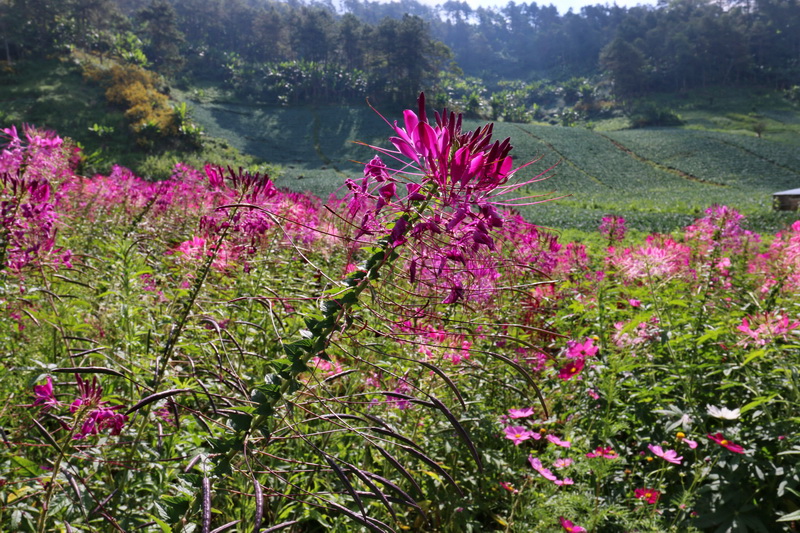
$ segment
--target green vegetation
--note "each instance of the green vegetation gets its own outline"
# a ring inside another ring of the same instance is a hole
[[[144,176],[154,179],[163,179],[169,176],[174,163],[181,161],[200,166],[207,162],[254,168],[270,168],[251,156],[237,151],[226,140],[203,138],[199,147],[189,149],[166,142],[147,149],[137,145],[130,131],[124,108],[116,108],[107,104],[103,87],[84,81],[81,68],[74,60],[52,60],[42,61],[23,61],[0,73],[0,100],[3,104],[0,114],[4,127],[13,124],[29,123],[39,127],[54,129],[80,143],[88,157],[85,172],[108,172],[112,164],[125,166]]]

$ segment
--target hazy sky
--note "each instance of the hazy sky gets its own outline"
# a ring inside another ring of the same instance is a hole
[[[591,1],[587,0],[515,0],[518,3],[528,3],[535,1],[539,6],[553,4],[563,16],[571,7],[577,14],[583,6],[590,5],[604,4],[617,5],[621,7],[632,7],[638,5],[656,5],[657,0],[616,0],[616,2],[604,0]],[[469,5],[474,8],[481,7],[503,7],[507,4],[509,0],[466,0]],[[422,4],[434,5],[441,4],[445,0],[419,0]]]

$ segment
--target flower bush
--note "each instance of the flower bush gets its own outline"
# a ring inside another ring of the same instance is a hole
[[[422,99],[391,127],[390,149],[379,147],[361,176],[346,182],[347,196],[326,201],[275,187],[270,178],[240,169],[176,165],[171,179],[152,184],[117,166],[109,176],[76,176],[80,154],[54,133],[8,128],[0,162],[3,216],[0,291],[5,400],[0,413],[0,522],[13,531],[404,531],[793,531],[799,514],[798,368],[800,323],[795,283],[800,221],[776,235],[754,235],[734,208],[714,205],[682,233],[634,239],[624,233],[624,220],[609,215],[587,242],[565,242],[515,215],[513,206],[537,202],[514,177],[510,140],[494,141],[491,125],[463,133],[459,116],[443,110],[429,119]]]

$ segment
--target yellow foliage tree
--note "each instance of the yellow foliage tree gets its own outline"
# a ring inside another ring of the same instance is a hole
[[[84,67],[84,74],[87,79],[97,82],[106,87],[106,99],[111,103],[119,105],[126,109],[125,114],[136,137],[137,143],[143,146],[150,146],[157,137],[173,137],[179,134],[179,120],[169,102],[169,98],[157,89],[158,79],[157,75],[136,65],[128,64],[114,64],[109,68],[105,69],[89,64]]]

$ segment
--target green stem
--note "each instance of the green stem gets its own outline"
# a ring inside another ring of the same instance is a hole
[[[52,474],[48,483],[44,498],[42,504],[42,508],[37,521],[37,533],[45,533],[46,520],[49,509],[49,504],[54,492],[56,484],[56,478],[59,473],[61,464],[69,448],[75,434],[82,421],[84,415],[87,409],[82,407],[78,412],[74,422],[65,440],[61,446],[60,450],[52,469]]]

